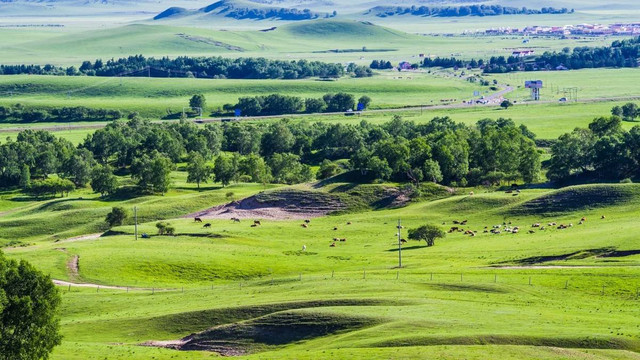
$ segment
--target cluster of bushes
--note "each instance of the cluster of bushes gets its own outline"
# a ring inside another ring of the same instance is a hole
[[[93,62],[85,60],[78,69],[57,67],[52,65],[0,65],[0,74],[71,75],[106,76],[106,77],[119,76],[181,77],[248,79],[299,79],[312,77],[331,78],[338,78],[347,74],[355,76],[371,76],[371,70],[367,67],[352,65],[345,68],[342,64],[302,60],[292,61],[257,58],[190,57],[167,58],[147,58],[141,55],[104,61],[99,58]]]
[[[68,107],[48,109],[39,109],[27,108],[21,104],[17,104],[13,106],[0,106],[0,122],[4,121],[11,122],[66,122],[89,121],[111,121],[120,119],[124,115],[118,110],[94,109],[80,106],[76,107]]]
[[[540,9],[529,9],[525,7],[520,8],[497,5],[479,5],[457,6],[440,7],[415,6],[405,7],[380,6],[369,10],[379,17],[384,17],[398,15],[430,16],[439,17],[485,16],[512,15],[518,15],[522,14],[526,15],[539,14],[561,14],[574,13],[573,9],[562,8],[544,7]]]
[[[614,115],[609,117],[600,117],[595,119],[585,128],[577,128],[571,132],[561,135],[551,148],[552,155],[549,161],[549,169],[547,175],[550,180],[564,181],[583,176],[609,180],[621,180],[629,178],[637,178],[640,174],[640,126],[635,126],[628,131],[622,129],[620,117]]]
[[[335,94],[326,94],[321,98],[310,98],[304,99],[299,97],[275,94],[266,96],[246,97],[239,98],[238,104],[228,104],[223,107],[226,111],[240,110],[242,116],[275,115],[301,113],[342,112],[350,110],[356,110],[356,100],[354,95],[345,93],[339,93]],[[370,105],[371,99],[367,96],[363,96],[359,98],[358,102],[366,108]]]
[[[26,188],[27,193],[31,195],[36,197],[47,196],[54,196],[60,192],[61,197],[68,193],[72,191],[76,188],[73,182],[70,181],[70,180],[58,178],[48,178],[41,180],[35,180],[29,184]]]
[[[546,52],[541,55],[528,58],[497,56],[492,57],[488,60],[464,60],[453,58],[438,58],[432,59],[428,58],[423,61],[422,66],[427,67],[462,68],[480,68],[486,73],[503,73],[515,71],[531,71],[565,69],[599,68],[608,67],[639,67],[638,59],[640,55],[640,37],[632,39],[614,41],[611,46],[603,47],[577,47],[572,50],[568,47],[559,52]]]

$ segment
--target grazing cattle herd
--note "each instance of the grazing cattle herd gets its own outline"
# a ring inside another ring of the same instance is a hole
[[[508,233],[516,234],[520,232],[521,228],[520,226],[513,226],[511,221],[506,221],[501,224],[489,226],[484,226],[483,233],[497,234]],[[532,229],[528,230],[528,234],[535,234],[537,229],[544,232],[548,228],[555,228],[559,230],[568,229],[574,227],[573,223],[563,224],[564,223],[559,224],[556,222],[550,222],[545,226],[540,223],[533,223],[531,226]],[[473,230],[465,229],[460,226],[451,226],[447,233],[463,233],[472,237],[475,237],[478,232],[477,230]],[[451,224],[458,225],[467,225],[468,220],[453,220]],[[582,217],[578,223],[578,225],[583,225],[587,221],[586,217]],[[601,217],[602,220],[607,219],[603,214]],[[442,225],[446,225],[445,221]]]
[[[521,226],[513,226],[511,221],[505,221],[501,224],[489,226],[484,226],[483,233],[488,233],[496,235],[504,233],[518,234],[521,230]],[[559,224],[555,222],[549,222],[546,226],[540,223],[533,223],[527,232],[530,234],[535,234],[536,230],[543,231],[553,228],[560,230],[568,229],[574,227],[573,223],[563,224]],[[453,220],[451,224],[459,226],[451,226],[447,233],[462,233],[467,236],[474,237],[478,234],[477,230],[466,229],[462,226],[467,226],[469,220]],[[346,242],[347,238],[341,238],[335,237],[331,240],[330,247],[336,247],[338,242]],[[311,220],[307,219],[299,225],[305,229],[310,227]],[[257,227],[262,225],[261,220],[254,220],[250,227]],[[582,225],[587,221],[587,217],[583,217],[579,220],[578,225]],[[196,216],[193,221],[197,223],[202,223],[202,219]],[[231,221],[240,223],[240,219],[232,216]],[[211,228],[211,223],[205,223],[202,228]],[[403,237],[400,241],[404,245],[407,241]],[[306,245],[302,245],[302,251],[306,251]],[[606,215],[601,215],[602,220],[606,219]],[[332,230],[337,231],[339,227],[335,226]],[[345,225],[350,225],[353,223],[349,221]],[[441,224],[446,226],[446,221]]]

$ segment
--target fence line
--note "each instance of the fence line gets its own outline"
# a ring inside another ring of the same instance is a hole
[[[146,287],[124,286],[112,286],[92,284],[65,284],[67,292],[71,292],[74,288],[82,288],[95,287],[97,293],[106,291],[127,293],[132,292],[147,292],[153,295],[157,293],[187,293],[233,289],[248,289],[266,286],[277,286],[294,283],[307,283],[325,281],[352,281],[367,282],[378,281],[401,282],[408,284],[422,284],[426,283],[441,284],[496,285],[496,284],[522,286],[533,286],[559,290],[576,291],[588,295],[613,296],[636,300],[640,300],[640,276],[632,275],[625,275],[615,279],[628,285],[622,286],[613,281],[611,275],[602,276],[602,281],[593,280],[594,276],[584,275],[530,274],[513,274],[490,272],[485,273],[443,272],[415,272],[403,274],[400,269],[388,270],[368,270],[364,268],[360,271],[331,272],[324,275],[317,273],[306,275],[302,272],[292,275],[275,278],[271,276],[265,278],[214,283],[209,286],[185,286],[166,288],[156,286]],[[590,279],[585,283],[580,281],[585,279]]]

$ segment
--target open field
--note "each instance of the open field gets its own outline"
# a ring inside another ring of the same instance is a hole
[[[334,81],[320,81],[316,79],[294,80],[222,80],[200,79],[132,78],[29,76],[0,76],[0,92],[4,95],[0,100],[0,104],[9,105],[20,103],[30,106],[48,107],[71,106],[82,106],[130,111],[137,111],[144,117],[161,118],[167,116],[167,110],[181,114],[183,106],[188,106],[188,100],[193,94],[202,93],[206,96],[208,109],[213,110],[227,103],[236,104],[239,97],[274,94],[293,95],[305,98],[310,97],[319,98],[328,93],[347,92],[356,96],[369,95],[372,99],[372,108],[386,108],[439,103],[441,99],[463,99],[472,97],[474,91],[489,91],[489,87],[483,87],[458,78],[431,75],[424,73],[400,73],[385,72],[380,75],[369,78],[345,78]]]
[[[586,127],[597,116],[608,116],[612,107],[617,105],[621,106],[628,101],[601,101],[603,102],[574,103],[558,104],[560,103],[521,104],[505,111],[498,107],[483,107],[440,109],[430,109],[426,106],[421,113],[420,109],[400,111],[365,112],[360,117],[346,117],[342,115],[315,115],[295,117],[290,121],[349,123],[356,123],[363,120],[376,124],[388,122],[396,115],[400,115],[403,119],[425,124],[435,117],[449,116],[454,121],[469,124],[474,124],[479,120],[487,118],[496,119],[501,117],[513,119],[517,124],[524,124],[541,139],[554,139],[563,134],[572,130],[576,127]],[[15,138],[20,130],[27,129],[42,129],[53,132],[58,136],[66,139],[75,144],[81,143],[87,135],[93,133],[95,129],[107,125],[101,122],[67,124],[53,123],[23,124],[0,124],[0,139]],[[249,122],[273,122],[278,120],[282,117],[260,120],[245,120]],[[628,129],[639,124],[636,122],[623,122],[622,127]]]
[[[187,184],[187,162],[196,156],[188,150],[202,151],[208,164],[221,145],[186,127],[168,137],[141,126],[97,144],[120,147],[110,153],[119,189],[103,198],[86,186],[61,197],[35,198],[16,186],[33,175],[77,179],[66,159],[40,150],[34,162],[58,169],[52,174],[22,162],[21,151],[3,152],[1,181],[16,187],[0,189],[0,250],[7,258],[27,261],[54,280],[63,298],[60,311],[62,342],[50,355],[52,360],[211,359],[226,356],[247,359],[463,359],[640,360],[640,209],[640,188],[636,154],[615,157],[630,162],[621,182],[561,187],[542,179],[550,167],[535,167],[552,156],[509,125],[508,132],[489,128],[484,143],[477,142],[475,163],[531,142],[525,153],[536,160],[509,168],[499,161],[463,172],[482,171],[484,186],[456,188],[427,183],[366,182],[376,164],[321,181],[293,185],[269,184],[265,176],[253,177],[267,184],[234,182],[224,187],[218,183]],[[147,57],[212,56],[315,60],[368,65],[373,60],[420,62],[419,54],[468,59],[507,55],[524,46],[539,54],[568,47],[609,45],[619,37],[550,38],[532,36],[526,45],[520,36],[460,36],[463,31],[502,27],[591,23],[637,22],[640,6],[637,1],[619,0],[607,5],[598,0],[489,0],[482,3],[535,8],[546,6],[576,8],[573,14],[437,18],[402,15],[383,18],[364,13],[374,6],[459,6],[460,1],[388,1],[224,0],[226,4],[256,8],[279,6],[338,14],[335,18],[310,21],[238,20],[215,13],[153,22],[152,17],[171,5],[194,9],[212,3],[200,0],[16,1],[0,3],[0,64],[51,64],[79,67],[83,60],[108,59],[140,54]],[[509,118],[528,127],[540,139],[554,139],[629,101],[640,103],[640,70],[627,68],[482,75],[495,89],[467,81],[460,70],[378,71],[370,78],[342,78],[336,81],[304,80],[233,80],[0,75],[0,105],[48,109],[79,106],[134,112],[156,123],[176,121],[193,94],[204,93],[208,105],[202,122],[219,122],[209,114],[241,97],[276,94],[313,98],[339,91],[372,98],[371,108],[359,114],[295,114],[291,123],[387,123],[395,116],[422,124],[443,116],[468,125],[485,118]],[[381,150],[407,162],[389,170],[411,179],[413,171],[436,173],[430,165],[465,162],[466,139],[451,136],[454,130],[433,132],[401,148],[392,141],[377,141],[397,129],[374,129],[359,137],[368,141],[371,161]],[[343,148],[345,140],[357,139],[361,132],[299,136],[300,130],[274,126],[274,135],[259,135],[255,161],[239,160],[240,168],[274,160],[273,139],[294,140],[284,151],[303,155],[314,180],[324,153],[342,171],[358,144]],[[142,192],[131,177],[137,160],[153,153],[155,142],[175,146],[174,138],[201,141],[170,160],[172,187],[162,196]],[[76,145],[106,123],[98,122],[0,123],[0,142],[15,138],[22,129],[46,129]],[[409,238],[407,231],[429,223],[449,232],[432,247]],[[492,172],[510,179],[520,166],[533,168],[541,177],[523,185],[520,176],[489,186]],[[503,110],[495,102],[486,106],[463,105],[463,100],[485,100],[503,92],[516,106]],[[117,205],[131,212],[123,225],[109,228],[104,217]],[[530,102],[524,80],[544,80],[541,103]],[[567,88],[578,88],[578,102],[559,102]],[[157,234],[159,220],[175,227],[175,236]],[[569,176],[566,181],[603,181],[581,168],[585,179]],[[279,121],[279,117],[236,119],[256,123]],[[626,133],[623,149],[636,149]],[[239,151],[239,146],[231,147],[222,138],[224,151]],[[144,133],[147,142],[129,139]],[[466,184],[469,177],[445,184]],[[626,130],[639,123],[622,121]],[[253,181],[244,168],[242,181]],[[400,267],[399,238],[403,238]],[[131,215],[137,210],[137,227]]]
[[[176,237],[157,236],[133,241],[133,226],[117,227],[115,235],[76,241],[52,241],[79,234],[97,232],[95,227],[110,205],[134,206],[130,201],[105,203],[84,192],[67,198],[8,206],[11,200],[3,201],[2,237],[24,239],[31,246],[5,249],[7,256],[26,259],[53,277],[72,281],[132,287],[130,291],[101,289],[63,288],[63,345],[54,351],[53,359],[136,358],[209,358],[214,353],[184,352],[137,346],[149,340],[176,340],[219,324],[216,337],[221,347],[256,354],[247,358],[354,358],[411,358],[417,356],[482,358],[500,353],[503,358],[606,358],[637,359],[640,342],[636,291],[639,286],[640,250],[635,239],[637,212],[634,205],[640,195],[638,184],[585,186],[564,190],[524,190],[519,196],[476,189],[476,196],[456,195],[411,204],[405,208],[355,212],[312,219],[309,229],[302,228],[299,221],[264,221],[262,227],[249,228],[249,221],[209,220],[213,228],[207,229],[189,219],[168,220],[178,228]],[[229,189],[243,196],[259,191],[259,187],[246,186],[200,192],[191,189],[177,190],[166,196],[135,200],[143,219],[170,218],[225,201],[222,194]],[[425,223],[450,223],[454,219],[468,219],[468,228],[480,231],[475,238],[453,233],[430,249],[411,241],[403,251],[403,269],[398,271],[395,225],[399,217],[407,229]],[[524,228],[519,234],[484,235],[482,228],[507,221]],[[549,229],[528,234],[532,222],[574,223],[566,230]],[[344,184],[334,184],[314,190],[331,194],[367,193],[362,186],[343,191]],[[292,338],[275,329],[298,325],[298,334]],[[80,256],[77,276],[69,271],[69,258]],[[76,217],[79,210],[86,219],[73,224],[55,219]],[[156,234],[153,221],[140,225],[140,232]],[[336,235],[348,239],[334,248],[328,246]],[[40,223],[44,232],[30,230],[29,223]],[[309,321],[333,330],[302,326]],[[176,173],[177,189],[182,188],[181,175]],[[576,225],[582,216],[588,218],[584,225]],[[310,191],[308,187],[298,186],[297,191]],[[257,328],[265,334],[255,338]],[[555,201],[555,208],[544,205]]]
[[[577,71],[522,73],[486,76],[488,80],[495,79],[500,83],[517,86],[516,91],[505,96],[510,99],[522,103],[505,111],[496,107],[485,107],[438,109],[428,107],[441,104],[440,99],[472,99],[473,91],[478,90],[483,94],[490,89],[464,81],[448,71],[406,73],[382,72],[373,78],[359,79],[343,79],[333,82],[324,82],[311,79],[289,81],[267,80],[225,80],[134,78],[116,79],[91,77],[13,76],[0,77],[0,92],[13,91],[13,96],[0,99],[0,105],[10,106],[16,103],[37,107],[84,106],[140,112],[143,116],[155,119],[167,116],[167,110],[179,114],[191,95],[198,92],[205,93],[210,110],[226,103],[235,103],[240,96],[276,93],[306,97],[321,97],[324,93],[344,91],[358,96],[367,94],[372,98],[372,109],[398,108],[425,105],[423,111],[418,110],[393,112],[366,112],[359,117],[305,115],[293,121],[355,122],[363,119],[375,123],[386,122],[395,114],[419,123],[428,121],[437,116],[449,116],[455,121],[470,124],[484,118],[506,117],[526,125],[541,138],[554,138],[579,126],[585,127],[594,117],[608,115],[612,106],[625,104],[628,100],[606,101],[610,98],[635,98],[640,95],[633,89],[640,78],[640,72],[636,69],[590,69]],[[73,123],[73,126],[86,126],[90,129],[75,129],[61,123],[15,124],[7,123],[0,124],[0,128],[44,128],[52,130],[75,143],[79,143],[101,123]],[[546,87],[541,92],[543,103],[537,104],[528,101],[528,90],[521,85],[527,79],[543,79]],[[580,102],[557,103],[557,99],[566,96],[562,91],[566,87],[577,87]],[[15,137],[17,130],[2,133],[0,138]],[[626,122],[622,125],[626,128],[634,126],[634,122]],[[69,98],[67,91],[73,93]]]
[[[378,20],[372,19],[373,24],[347,20],[321,20],[277,26],[275,31],[262,32],[257,30],[215,30],[183,26],[135,24],[115,28],[84,30],[62,28],[44,29],[0,29],[0,37],[14,38],[0,45],[1,63],[8,64],[37,63],[80,67],[83,60],[108,59],[140,54],[147,56],[214,56],[245,57],[258,56],[270,58],[318,60],[332,62],[369,64],[373,59],[383,59],[395,62],[405,61],[418,62],[420,53],[437,56],[453,56],[464,58],[486,58],[496,55],[510,55],[512,50],[523,46],[521,36],[465,36],[419,35],[376,25]],[[559,50],[567,46],[602,46],[612,43],[612,38],[599,37],[574,39],[561,39],[554,37],[533,38],[526,46],[539,52]],[[350,50],[336,53],[329,50]],[[368,48],[366,52],[359,51],[364,47]],[[271,27],[264,23],[264,28]]]

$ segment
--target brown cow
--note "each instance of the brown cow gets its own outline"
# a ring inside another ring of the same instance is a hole
[[[334,242],[329,246],[332,247],[336,247],[336,243]]]
[[[407,240],[403,239],[400,239],[400,242],[404,244],[405,243],[407,243]]]
[[[202,223],[202,219],[198,217],[195,217],[194,220],[194,222]]]
[[[261,222],[258,220],[254,220],[254,225],[261,225]]]
[[[300,225],[304,228],[308,228],[308,225],[305,223],[304,223]]]

